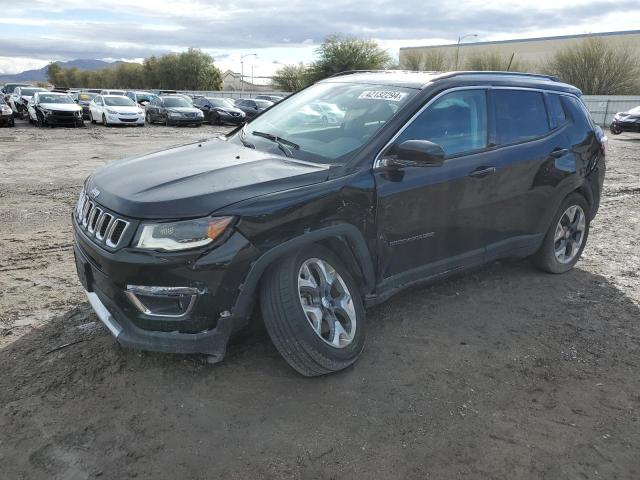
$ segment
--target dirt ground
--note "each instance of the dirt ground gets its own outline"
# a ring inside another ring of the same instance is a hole
[[[216,479],[467,479],[639,479],[640,470],[640,136],[623,136],[611,138],[605,194],[582,260],[573,271],[560,277],[537,272],[526,261],[498,263],[454,279],[402,293],[368,313],[368,344],[359,363],[340,374],[314,379],[301,378],[282,361],[263,330],[237,340],[222,363],[210,366],[201,357],[145,353],[120,348],[88,307],[76,278],[72,257],[70,215],[84,177],[105,162],[208,136],[226,129],[149,127],[126,129],[91,126],[81,130],[37,129],[21,122],[15,129],[0,129],[0,479]]]

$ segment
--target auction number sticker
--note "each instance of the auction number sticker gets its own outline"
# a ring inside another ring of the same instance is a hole
[[[400,102],[407,94],[406,92],[393,91],[387,90],[371,90],[367,91],[363,91],[359,96],[358,99],[383,100],[392,101],[396,102]]]

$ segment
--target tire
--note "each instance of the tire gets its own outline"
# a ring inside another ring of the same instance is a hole
[[[584,197],[577,193],[572,193],[565,198],[553,219],[540,248],[532,258],[534,265],[543,271],[556,274],[564,273],[572,269],[579,259],[587,242],[590,225],[590,206]],[[575,215],[570,224],[568,219]],[[578,232],[582,229],[580,235],[578,244]],[[573,214],[570,209],[575,209]],[[567,226],[569,231],[564,231]],[[563,249],[563,242],[566,247]]]
[[[106,118],[106,116],[103,112],[102,118],[102,122],[104,126],[109,126]]]
[[[613,124],[611,125],[610,126],[610,132],[614,135],[618,135],[621,133],[621,129],[620,128],[613,125]]]
[[[153,122],[150,114],[146,112],[145,119],[148,124],[153,124]]]
[[[361,354],[365,341],[365,313],[357,285],[338,257],[324,247],[314,245],[277,260],[266,272],[261,285],[260,299],[263,319],[270,338],[281,355],[291,367],[304,376],[317,376],[339,371],[352,365]],[[336,272],[330,294],[327,289],[326,277],[320,275],[317,261]],[[303,309],[303,301],[309,310],[314,308],[317,328],[312,325],[313,312],[308,315]],[[346,309],[338,308],[329,298],[337,300],[343,298]],[[313,281],[303,278],[313,276]],[[315,282],[316,288],[310,287]]]
[[[209,119],[210,126],[211,125],[219,125],[220,123],[220,117],[218,113],[216,112],[211,112]]]
[[[36,126],[41,128],[45,126],[45,122],[43,117],[42,114],[38,113],[37,114],[37,119]]]
[[[91,110],[89,116],[91,124],[96,124],[96,120],[94,119]]]

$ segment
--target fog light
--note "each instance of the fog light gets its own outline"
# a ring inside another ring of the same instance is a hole
[[[189,314],[195,305],[198,296],[206,292],[192,287],[176,287],[144,286],[128,285],[125,293],[133,305],[143,314],[154,317],[171,318],[180,318]]]

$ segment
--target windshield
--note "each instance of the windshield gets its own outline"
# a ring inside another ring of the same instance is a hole
[[[138,102],[142,102],[144,101],[151,102],[155,97],[156,99],[157,95],[150,93],[137,93],[136,96]]]
[[[188,108],[192,107],[192,104],[182,97],[164,97],[163,100],[165,107],[172,108]]]
[[[235,104],[234,106],[230,101],[226,99],[214,98],[208,98],[212,106],[216,107],[227,108],[235,108]]]
[[[135,106],[135,103],[130,99],[126,97],[123,97],[115,96],[113,97],[104,97],[103,96],[105,105],[110,106]]]
[[[261,108],[265,109],[269,107],[274,103],[266,100],[264,100],[256,99],[255,102],[259,108]]]
[[[47,103],[70,104],[76,103],[69,95],[64,95],[40,94],[38,97],[40,103],[44,104]]]
[[[20,93],[21,96],[32,96],[35,92],[39,91],[43,91],[45,89],[37,88],[21,88]]]
[[[277,143],[265,137],[264,133],[292,143],[298,148],[291,149],[291,156],[304,160],[326,163],[338,163],[346,161],[359,149],[375,136],[380,129],[418,90],[392,86],[329,82],[315,85],[279,103],[252,121],[233,138],[247,146],[272,151],[280,149]],[[317,105],[331,105],[327,109],[331,115],[322,112]]]

